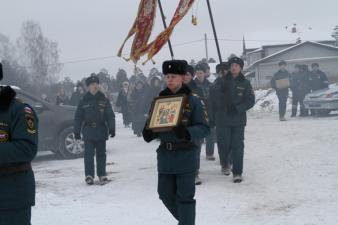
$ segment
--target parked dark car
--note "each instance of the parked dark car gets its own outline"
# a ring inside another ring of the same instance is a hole
[[[33,107],[37,114],[39,119],[39,151],[51,151],[60,155],[66,159],[71,159],[81,157],[83,156],[84,150],[83,141],[76,141],[73,134],[73,123],[76,107],[70,106],[58,106],[45,101],[16,87],[13,87],[17,93],[17,97]]]

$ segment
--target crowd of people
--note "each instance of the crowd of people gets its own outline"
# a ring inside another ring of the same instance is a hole
[[[279,65],[279,69],[273,76],[271,81],[271,85],[276,91],[279,101],[279,115],[280,121],[286,121],[285,115],[286,111],[287,100],[289,95],[289,91],[291,88],[292,96],[292,112],[291,117],[297,116],[298,107],[299,105],[300,112],[299,116],[305,117],[310,115],[309,111],[305,107],[304,102],[303,102],[306,95],[311,92],[326,88],[330,85],[327,77],[325,73],[321,71],[318,63],[313,63],[311,66],[312,70],[309,70],[308,65],[304,65],[296,64],[291,74],[287,69],[287,63],[284,61],[280,61],[278,65]],[[312,110],[311,115],[315,115],[318,113],[314,110]]]

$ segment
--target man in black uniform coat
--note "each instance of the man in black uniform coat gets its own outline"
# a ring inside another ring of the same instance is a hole
[[[310,74],[310,81],[311,91],[316,91],[322,89],[328,88],[329,84],[328,78],[327,77],[325,73],[319,69],[319,64],[317,63],[313,63],[312,66],[312,70]]]
[[[254,92],[250,83],[244,76],[241,71],[244,65],[243,59],[236,57],[230,59],[231,70],[229,74],[222,78],[222,82],[220,82],[212,88],[209,99],[210,113],[210,126],[212,127],[216,126],[216,131],[223,174],[230,175],[230,161],[232,158],[233,164],[233,180],[236,184],[242,182],[244,147],[244,135],[245,127],[247,122],[246,111],[253,107],[255,103],[255,97]]]
[[[85,180],[88,185],[94,184],[94,157],[96,151],[96,157],[97,175],[98,175],[100,184],[104,184],[109,181],[106,175],[106,140],[108,140],[108,135],[113,138],[115,135],[115,116],[110,103],[103,93],[99,91],[99,78],[96,76],[91,76],[85,80],[89,90],[80,102],[75,113],[74,126],[74,131],[75,139],[80,140],[81,138],[81,131],[83,136],[85,151],[84,155],[85,173]]]
[[[194,198],[195,192],[195,173],[197,168],[198,158],[198,141],[208,135],[210,131],[209,128],[206,110],[202,102],[198,97],[194,96],[188,86],[183,83],[183,77],[187,71],[187,62],[184,60],[172,60],[163,63],[163,73],[166,77],[167,88],[160,93],[160,96],[186,95],[188,100],[184,108],[182,123],[171,131],[156,133],[150,130],[145,127],[143,131],[143,137],[146,142],[150,142],[155,139],[158,139],[162,142],[157,150],[158,170],[158,193],[161,200],[175,218],[179,221],[179,225],[195,225],[195,218],[196,202]]]
[[[280,121],[286,121],[285,117],[286,111],[286,107],[289,91],[289,87],[283,88],[278,88],[276,82],[279,80],[286,79],[290,79],[290,74],[286,69],[287,64],[286,63],[285,61],[280,61],[278,65],[279,65],[279,69],[274,75],[272,78],[271,83],[271,87],[276,90],[276,92],[279,102],[279,117]]]
[[[14,90],[9,86],[5,87],[0,87],[0,225],[30,225],[31,215],[31,208],[35,203],[35,181],[33,172],[30,164],[36,155],[38,147],[38,119],[33,109],[28,105],[15,98],[16,94]],[[2,71],[0,62],[0,80],[2,80]]]

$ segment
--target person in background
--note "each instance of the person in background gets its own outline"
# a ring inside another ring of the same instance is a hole
[[[116,104],[116,106],[120,108],[123,116],[123,122],[125,127],[129,127],[131,122],[129,105],[128,101],[129,89],[129,82],[125,81],[126,82],[123,82],[120,92],[119,92]]]
[[[286,70],[287,64],[285,61],[280,61],[278,65],[279,66],[279,70],[274,74],[271,80],[271,87],[276,90],[276,92],[279,102],[279,117],[280,121],[286,121],[285,117],[287,101],[289,93],[289,86],[286,85],[280,88],[277,84],[278,81],[283,81],[281,80],[287,81],[288,79],[290,84],[290,73]]]
[[[313,63],[312,66],[312,70],[310,74],[310,84],[312,93],[314,91],[315,91],[327,88],[329,87],[329,82],[327,77],[325,73],[319,69],[319,64],[317,63]]]
[[[243,60],[237,57],[234,57],[229,60],[229,65],[231,66],[230,73],[222,77],[223,81],[212,88],[209,98],[210,116],[210,127],[216,127],[217,138],[221,164],[223,174],[229,176],[231,173],[231,159],[233,163],[232,171],[234,183],[240,183],[243,179],[242,175],[243,171],[244,147],[244,136],[247,119],[246,112],[255,105],[255,95],[249,80],[246,79],[242,73],[242,71],[244,64]]]
[[[130,96],[131,104],[132,127],[135,135],[138,137],[142,137],[142,130],[147,119],[149,109],[147,96],[148,96],[148,89],[145,83],[141,80],[140,80],[136,82],[136,85]]]
[[[198,162],[198,145],[195,144],[209,134],[208,120],[205,107],[199,97],[193,95],[188,86],[183,83],[184,77],[187,72],[187,62],[184,60],[172,60],[163,62],[163,72],[166,77],[167,88],[160,93],[160,96],[186,95],[188,102],[184,105],[183,119],[183,123],[170,131],[159,133],[154,132],[145,126],[143,130],[143,138],[147,143],[158,138],[161,142],[157,150],[158,180],[158,193],[160,198],[165,206],[169,211],[178,221],[180,225],[194,225],[196,213],[195,186],[195,178]],[[151,223],[156,225],[156,222]]]
[[[203,93],[202,99],[208,110],[208,100],[210,89],[212,85],[212,84],[207,78],[207,74],[210,73],[210,67],[205,63],[201,63],[196,65],[195,70],[196,77],[194,81],[196,82],[197,87],[201,89]],[[215,129],[214,128],[210,130],[210,135],[206,137],[206,160],[213,161],[215,160],[214,153],[214,147],[216,135],[215,133]],[[200,183],[202,183],[197,181],[200,180],[200,179],[197,171],[196,181],[197,180],[196,184]]]
[[[77,106],[78,105],[80,101],[83,97],[85,93],[84,89],[81,83],[78,83],[76,86],[75,92],[73,92],[70,100],[70,104],[74,106]]]
[[[99,184],[103,185],[109,182],[106,171],[106,142],[108,139],[108,134],[111,138],[115,137],[115,115],[109,100],[104,95],[100,90],[99,85],[99,79],[95,74],[86,79],[86,84],[89,90],[80,102],[75,113],[74,124],[74,135],[76,140],[81,140],[81,132],[85,150],[84,154],[85,176],[85,182],[89,185],[93,185],[95,176],[94,157],[96,153],[96,163],[97,175],[99,178]]]
[[[56,101],[56,105],[69,105],[70,103],[69,99],[65,92],[66,91],[62,88],[61,88],[57,96]]]

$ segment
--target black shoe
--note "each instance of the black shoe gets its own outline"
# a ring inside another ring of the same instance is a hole
[[[214,156],[212,155],[207,155],[206,158],[206,160],[211,161],[215,161],[216,160]]]
[[[86,184],[89,185],[93,185],[94,183],[94,178],[91,176],[87,176],[85,179]]]
[[[105,176],[100,176],[99,179],[99,185],[104,185],[110,182],[108,178]]]
[[[234,175],[233,178],[233,182],[236,183],[241,183],[243,180],[242,175]]]
[[[195,185],[201,185],[202,183],[202,181],[198,175],[195,177]]]

